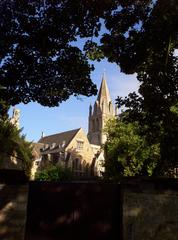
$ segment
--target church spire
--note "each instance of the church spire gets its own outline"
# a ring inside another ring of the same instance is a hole
[[[107,103],[111,102],[111,98],[109,92],[106,80],[106,76],[104,72],[102,79],[102,81],[99,92],[97,99],[100,104],[102,104],[103,100]]]
[[[105,125],[108,120],[109,119],[114,117],[114,109],[112,104],[110,95],[106,80],[105,74],[103,74],[102,80],[99,92],[97,99],[96,103],[95,101],[93,112],[91,106],[89,108],[89,125],[88,138],[91,144],[99,145],[100,146],[105,143],[106,139],[106,135],[104,131]]]

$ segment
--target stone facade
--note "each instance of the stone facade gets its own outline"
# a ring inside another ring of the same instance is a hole
[[[71,158],[76,160],[78,158],[82,166],[81,167],[89,166],[88,167],[92,164],[92,162],[94,157],[94,153],[92,148],[85,133],[82,128],[77,132],[77,133],[68,146],[67,145],[66,151],[71,153]],[[74,162],[72,161],[69,163],[71,164]]]
[[[66,132],[53,135],[45,137],[41,139],[40,140],[40,144],[44,145],[43,149],[41,149],[42,160],[41,161],[41,166],[42,168],[46,167],[49,163],[52,164],[70,168],[74,173],[76,175],[81,176],[86,174],[90,174],[93,158],[94,160],[94,155],[95,155],[86,135],[82,128],[74,130],[73,130]],[[94,172],[94,167],[93,170]]]

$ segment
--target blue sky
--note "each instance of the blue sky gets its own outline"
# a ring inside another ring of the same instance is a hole
[[[27,140],[37,142],[40,138],[42,131],[43,131],[45,135],[48,135],[73,129],[82,127],[87,134],[88,122],[88,113],[90,102],[93,106],[95,99],[96,101],[96,96],[88,97],[83,96],[79,96],[79,100],[75,97],[70,97],[67,101],[62,103],[59,107],[50,108],[48,107],[44,107],[39,104],[35,103],[30,103],[26,105],[20,104],[16,106],[21,111],[20,120],[20,127],[22,127]],[[105,59],[104,61],[94,63],[95,69],[91,74],[91,78],[98,88],[100,87],[103,72],[105,71],[108,85],[113,103],[117,96],[127,96],[129,92],[137,91],[139,85],[136,79],[136,75],[126,75],[120,72],[120,68],[115,64],[108,63]],[[13,113],[11,108],[10,115]]]

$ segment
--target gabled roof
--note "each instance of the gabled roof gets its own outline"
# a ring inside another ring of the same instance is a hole
[[[99,92],[97,99],[99,103],[102,103],[104,99],[107,103],[111,102],[111,99],[107,84],[105,75],[103,75],[102,80],[102,81]]]
[[[76,129],[68,131],[55,134],[47,136],[44,137],[39,140],[39,143],[47,144],[48,145],[52,145],[54,142],[56,145],[60,145],[60,148],[66,148],[74,137],[78,132],[80,129],[81,128],[77,129]]]

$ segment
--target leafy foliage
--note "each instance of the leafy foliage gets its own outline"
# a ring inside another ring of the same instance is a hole
[[[105,23],[109,31],[105,34],[101,40],[102,44],[100,47],[111,62],[115,62],[119,64],[123,72],[128,73],[137,73],[137,78],[140,82],[139,95],[132,93],[124,99],[118,97],[117,102],[119,107],[124,105],[126,108],[126,113],[122,114],[122,122],[128,125],[138,123],[139,132],[137,132],[141,138],[146,140],[146,145],[150,146],[159,146],[160,157],[155,159],[156,165],[152,174],[155,175],[169,175],[177,165],[178,148],[177,144],[178,140],[178,134],[177,115],[175,109],[178,100],[178,65],[177,58],[173,54],[175,48],[177,47],[178,7],[177,1],[168,2],[164,0],[160,0],[154,1],[146,0],[144,1],[118,1],[115,10],[106,15]],[[153,161],[150,158],[150,163]]]
[[[107,140],[104,147],[105,151],[105,156],[106,160],[105,165],[106,171],[104,176],[111,179],[116,179],[120,176],[134,176],[138,175],[145,176],[149,176],[153,175],[155,169],[160,158],[160,148],[159,143],[150,145],[147,140],[145,136],[142,136],[138,122],[130,123],[126,123],[122,121],[117,119],[113,119],[108,122],[106,129],[107,136]]]
[[[35,178],[36,180],[45,181],[55,181],[70,180],[72,177],[72,173],[69,169],[65,168],[65,169],[59,166],[54,166],[50,165],[52,166],[47,166],[49,167],[36,173]]]
[[[0,5],[0,79],[1,83],[6,89],[1,91],[2,99],[10,105],[14,105],[20,102],[27,103],[31,101],[36,101],[45,106],[58,106],[59,103],[68,99],[70,95],[77,95],[82,94],[88,96],[96,93],[96,87],[92,82],[90,78],[90,71],[94,68],[88,64],[88,57],[92,59],[100,59],[106,56],[110,62],[114,62],[120,65],[122,71],[126,73],[143,72],[149,67],[148,63],[156,63],[156,71],[158,72],[167,66],[169,51],[177,45],[177,39],[178,5],[176,0],[168,2],[165,0],[138,0],[131,1],[103,0],[102,3],[98,0],[86,1],[80,0],[72,1],[68,0],[42,1],[21,1],[15,0],[11,1],[3,0]],[[84,47],[85,54],[77,47],[73,43],[77,41],[80,37],[85,38],[86,44]],[[101,21],[103,25],[101,28]]]
[[[144,72],[140,72],[138,75],[138,79],[140,80],[141,84],[139,91],[141,95],[137,96],[134,92],[124,99],[118,98],[117,100],[118,106],[125,105],[127,108],[127,113],[124,117],[125,122],[129,122],[138,121],[142,129],[142,135],[146,136],[147,139],[150,144],[159,143],[160,145],[160,160],[155,171],[154,175],[164,175],[167,170],[167,173],[169,169],[174,169],[177,165],[178,148],[177,144],[178,140],[178,116],[176,112],[176,108],[178,100],[178,95],[177,97],[178,89],[178,66],[176,58],[172,56],[172,53],[169,53],[166,71],[161,69],[158,64],[150,64],[148,69]],[[158,73],[157,67],[160,71]]]
[[[125,176],[141,175],[156,176],[175,176],[174,170],[178,165],[177,161],[178,151],[178,117],[177,104],[168,108],[169,114],[166,118],[166,110],[165,113],[165,120],[159,113],[152,115],[152,112],[143,111],[142,98],[137,98],[135,94],[130,94],[130,98],[123,100],[129,108],[120,115],[120,119],[116,119],[109,122],[106,130],[108,139],[105,145],[106,157],[106,174],[105,176],[110,178],[124,175]]]
[[[68,99],[70,95],[77,95],[82,94],[88,96],[96,93],[96,87],[92,82],[90,78],[90,71],[94,68],[88,64],[87,59],[80,49],[72,45],[72,42],[76,41],[78,35],[82,35],[89,36],[93,34],[93,26],[91,31],[91,26],[94,20],[87,18],[87,9],[82,6],[79,1],[20,1],[16,0],[10,1],[5,0],[0,2],[0,82],[5,88],[1,93],[1,99],[10,105],[14,105],[21,102],[26,103],[32,101],[36,101],[45,106],[58,106],[59,103]],[[82,24],[87,22],[88,26],[84,28]]]
[[[19,167],[23,169],[28,177],[30,177],[32,164],[33,159],[32,152],[31,143],[30,143],[25,140],[25,136],[21,136],[20,134],[21,130],[19,130],[15,127],[8,121],[0,121],[0,147],[1,145],[0,152],[0,166],[4,160],[10,161],[10,157],[14,156],[16,158],[17,162],[17,166],[21,166]]]
[[[103,10],[102,17],[104,19],[103,23],[104,29],[99,43],[92,40],[90,44],[86,43],[89,49],[96,49],[96,43],[98,46],[98,51],[102,51],[104,56],[107,57],[110,62],[114,62],[121,66],[121,71],[129,74],[142,71],[146,67],[147,69],[149,63],[158,64],[165,68],[170,50],[178,45],[178,32],[177,28],[178,24],[178,4],[176,0],[166,1],[168,0],[136,0],[130,1],[118,0],[120,1],[114,0],[105,6],[99,8]],[[96,10],[93,14],[98,14]],[[96,50],[96,59],[98,58]],[[91,48],[92,45],[95,48]]]

